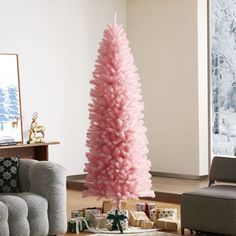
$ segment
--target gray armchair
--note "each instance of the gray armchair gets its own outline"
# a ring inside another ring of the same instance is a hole
[[[67,223],[66,208],[66,178],[65,169],[59,165],[51,162],[21,159],[20,162],[18,176],[20,188],[20,193],[0,194],[0,236],[38,236],[55,235],[66,232]]]
[[[210,177],[209,187],[201,188],[191,192],[185,193],[182,195],[181,212],[181,228],[182,236],[184,233],[184,229],[188,229],[197,231],[228,235],[236,235],[236,185],[234,185],[236,182],[236,158],[215,157],[212,162],[212,164],[209,179]],[[216,184],[216,182],[220,183],[221,181],[228,184]]]

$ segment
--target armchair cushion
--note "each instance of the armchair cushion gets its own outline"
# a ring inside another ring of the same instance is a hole
[[[236,158],[214,157],[211,168],[210,175],[210,180],[208,188],[203,188],[197,189],[191,192],[183,193],[182,197],[181,208],[181,222],[182,234],[184,234],[184,229],[189,229],[198,231],[209,232],[222,235],[236,235],[236,185],[230,184],[228,183],[236,183]],[[225,182],[229,184],[222,184],[212,185],[216,182]]]
[[[235,223],[236,215],[236,199],[235,192],[233,195],[233,191],[236,187],[232,186],[223,186],[217,186],[200,189],[192,192],[182,194],[181,215],[181,229],[186,228],[199,231],[207,232],[216,233],[224,235],[236,235],[236,227]]]
[[[19,157],[10,157],[8,158],[0,158],[0,192],[6,193],[11,192],[17,192],[18,190],[17,182],[18,171],[19,161]]]
[[[204,188],[200,188],[190,192],[184,193],[183,195],[201,196],[206,197],[222,199],[228,200],[231,199],[236,200],[236,186],[226,185],[217,185],[213,186]]]

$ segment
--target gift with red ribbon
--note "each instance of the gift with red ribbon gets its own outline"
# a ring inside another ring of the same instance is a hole
[[[137,203],[136,206],[136,211],[141,211],[145,212],[148,217],[150,217],[150,210],[156,207],[156,204],[154,203],[148,203],[140,202],[142,203]]]

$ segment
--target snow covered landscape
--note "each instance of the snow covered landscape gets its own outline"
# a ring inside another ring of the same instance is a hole
[[[211,69],[212,89],[212,150],[213,154],[236,156],[236,19],[236,0],[223,1],[219,0],[211,1],[211,59],[212,65]]]
[[[19,100],[19,96],[17,88],[18,87],[10,86],[5,89],[0,88],[0,137],[8,136],[12,136],[15,140],[20,140],[21,138],[21,132],[19,128],[21,127],[20,121]]]
[[[7,55],[3,54],[4,55],[0,55],[0,139],[4,139],[4,137],[12,138],[16,141],[22,141],[21,132],[21,120],[19,95],[18,84],[18,78],[17,59],[17,55],[10,55],[12,54]]]

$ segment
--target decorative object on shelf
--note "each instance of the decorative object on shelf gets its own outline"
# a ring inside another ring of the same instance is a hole
[[[107,229],[111,231],[118,230],[119,230],[122,234],[124,230],[128,229],[128,217],[129,215],[127,210],[119,210],[115,209],[117,210],[111,210],[108,212],[107,221]]]
[[[29,132],[29,139],[27,143],[31,144],[34,143],[44,143],[44,137],[45,127],[40,125],[38,125],[37,121],[38,117],[38,113],[36,111],[33,115],[31,124]]]
[[[21,108],[20,95],[19,69],[18,66],[18,54],[0,54],[0,137],[5,136],[10,136],[13,141],[18,143],[23,141],[22,130]]]
[[[92,196],[103,197],[116,201],[116,209],[120,209],[120,204],[122,200],[131,198],[136,199],[139,197],[155,197],[154,193],[151,189],[152,185],[151,180],[151,176],[149,172],[151,164],[147,157],[148,150],[147,146],[148,142],[145,134],[146,130],[143,123],[143,116],[142,111],[144,107],[142,100],[139,77],[135,66],[133,57],[130,51],[129,44],[124,31],[121,26],[116,23],[116,14],[113,22],[104,32],[104,38],[102,40],[91,83],[93,87],[90,92],[92,99],[89,109],[90,126],[87,135],[87,145],[89,149],[87,155],[88,161],[85,165],[87,191],[84,192],[84,196]]]
[[[0,146],[7,146],[16,145],[17,143],[13,140],[15,139],[10,136],[3,136],[1,137],[0,138]]]

